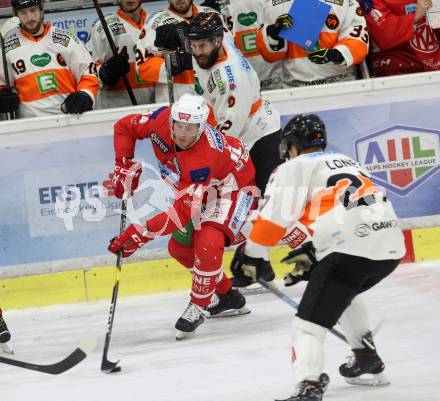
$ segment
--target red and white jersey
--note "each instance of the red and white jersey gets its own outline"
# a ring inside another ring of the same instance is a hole
[[[279,166],[270,179],[265,195],[265,201],[249,237],[252,241],[261,245],[272,246],[276,244],[289,233],[287,229],[297,222],[307,228],[315,246],[317,259],[320,260],[331,253],[336,252],[359,256],[375,260],[399,259],[405,255],[404,238],[391,202],[386,197],[373,183],[368,172],[354,160],[342,154],[330,152],[316,152],[301,155]]]
[[[281,61],[273,62],[269,62],[265,61],[257,47],[256,42],[256,37],[258,29],[268,20],[266,14],[268,7],[268,3],[272,0],[229,0],[229,4],[222,8],[222,14],[224,15],[228,28],[234,35],[236,45],[255,70],[260,80],[261,90],[279,89],[287,87],[282,83],[282,67],[283,65]]]
[[[10,31],[5,40],[7,61],[10,68],[10,75],[11,85],[15,85],[20,97],[19,117],[33,117],[59,114],[61,105],[68,95],[76,91],[85,91],[94,101],[98,90],[99,82],[96,73],[96,67],[89,53],[83,44],[75,37],[64,31],[54,27],[49,23],[44,23],[44,33],[36,39],[20,28]]]
[[[291,42],[284,40],[284,46],[276,50],[271,47],[267,34],[267,23],[257,32],[257,47],[266,61],[273,62],[283,61],[284,83],[289,86],[299,86],[352,80],[356,79],[356,71],[354,66],[364,60],[367,55],[369,41],[365,19],[358,9],[358,4],[356,0],[343,0],[339,1],[325,0],[332,7],[327,17],[314,50],[325,48],[334,48],[340,51],[345,61],[339,65],[334,63],[320,64],[313,63],[307,58],[308,52],[303,48]],[[292,5],[293,0],[273,1],[268,3],[267,18],[272,24],[279,15],[288,13]]]
[[[196,92],[204,97],[212,107],[218,129],[225,135],[234,135],[251,148],[256,141],[262,137],[280,129],[280,115],[268,100],[263,99],[260,92],[260,83],[257,74],[247,60],[235,46],[232,38],[225,34],[222,45],[224,56],[219,57],[215,64],[210,69],[203,69],[198,66],[197,61],[193,57],[193,64],[196,80]]]
[[[113,15],[109,15],[105,17],[113,40],[119,52],[125,52],[129,55],[130,70],[127,76],[128,80],[137,100],[138,104],[149,104],[154,103],[154,82],[143,81],[136,72],[136,62],[142,61],[142,54],[136,49],[136,44],[141,32],[148,18],[148,14],[141,8],[141,20],[139,26],[120,9]],[[102,64],[108,59],[113,56],[113,54],[101,23],[98,21],[93,28],[88,42],[86,46],[97,64]],[[122,79],[120,79],[118,83],[110,88],[104,85],[101,95],[100,107],[104,108],[130,106],[132,105]]]
[[[168,96],[167,75],[164,59],[161,53],[154,44],[156,37],[156,29],[160,26],[170,24],[176,24],[185,21],[189,23],[189,20],[175,13],[169,5],[166,9],[149,17],[145,27],[142,31],[136,46],[143,57],[143,60],[137,63],[138,73],[144,80],[151,81],[157,83],[156,88],[156,102],[160,103],[169,102]],[[180,98],[184,93],[194,93],[194,76],[193,72],[188,70],[176,75],[173,79],[174,95],[176,99]],[[193,5],[193,17],[204,11],[217,12],[207,7]]]
[[[415,25],[416,0],[371,0],[360,2],[363,10],[367,23],[372,42],[372,48],[370,54],[370,59],[374,76],[385,76],[436,70],[440,70],[440,30],[432,30],[423,16]]]
[[[163,107],[147,115],[135,114],[124,117],[115,124],[114,135],[114,142],[116,158],[133,158],[136,140],[150,139],[159,167],[162,178],[180,192],[173,204],[173,215],[168,212],[161,213],[148,221],[147,225],[149,230],[153,232],[159,232],[163,235],[173,232],[181,228],[171,216],[175,215],[184,227],[194,215],[192,208],[196,208],[199,215],[201,209],[200,196],[208,195],[207,206],[214,203],[210,221],[217,221],[228,216],[231,207],[236,207],[236,216],[243,222],[253,202],[253,196],[237,196],[242,188],[255,188],[255,170],[250,157],[249,152],[243,143],[234,137],[226,137],[212,127],[208,125],[197,142],[188,149],[182,150],[177,149],[171,136],[170,123],[170,107]],[[234,221],[230,221],[231,242],[242,224],[234,228]],[[208,188],[215,188],[214,197],[214,202],[210,201],[211,193]]]

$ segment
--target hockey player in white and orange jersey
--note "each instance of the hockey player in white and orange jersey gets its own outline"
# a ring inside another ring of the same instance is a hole
[[[3,68],[3,63],[0,63],[0,119],[2,118],[1,114],[15,113],[18,109],[19,103],[19,98],[17,93],[15,89],[7,87],[4,73]],[[0,48],[0,60],[4,59]]]
[[[332,1],[326,2],[332,7],[327,17],[315,47],[313,51],[309,51],[291,42],[285,40],[279,36],[280,31],[285,28],[296,24],[287,13],[292,5],[292,0],[280,2],[269,2],[267,11],[268,17],[272,22],[263,26],[258,32],[256,41],[258,49],[267,62],[283,62],[284,83],[291,87],[329,83],[356,79],[356,70],[355,65],[363,61],[367,55],[369,42],[365,18],[357,12],[358,4],[356,0]]]
[[[257,32],[261,25],[268,21],[267,12],[269,6],[267,0],[228,0],[221,10],[226,20],[228,28],[234,35],[236,45],[255,70],[260,80],[261,90],[281,89],[286,87],[282,80],[282,72],[283,62],[279,61],[267,62],[263,57],[257,47],[256,42],[256,38]]]
[[[374,185],[368,172],[354,160],[343,154],[325,151],[326,143],[326,129],[324,123],[316,114],[294,116],[283,130],[281,144],[283,156],[291,159],[279,167],[270,179],[262,208],[250,234],[250,242],[259,247],[274,246],[286,235],[287,228],[298,222],[303,224],[312,240],[302,244],[300,249],[290,253],[287,258],[291,264],[299,262],[303,274],[309,274],[308,283],[293,322],[292,333],[293,340],[292,359],[295,395],[284,401],[321,401],[329,379],[324,372],[324,342],[327,330],[331,328],[339,321],[346,335],[347,340],[353,351],[353,360],[340,366],[340,374],[351,384],[379,385],[388,383],[383,373],[385,366],[377,353],[369,327],[366,309],[358,295],[368,290],[395,270],[405,253],[404,238],[392,205],[383,192]],[[259,267],[255,259],[248,255],[243,264],[245,273],[253,266]]]
[[[140,0],[119,0],[120,9],[114,14],[105,17],[107,23],[114,42],[118,50],[118,54],[114,57],[102,25],[98,22],[93,28],[88,42],[86,46],[98,66],[98,74],[103,84],[98,107],[105,108],[128,106],[132,105],[123,81],[121,77],[128,73],[128,79],[138,104],[147,104],[154,103],[154,82],[143,81],[136,72],[136,62],[140,63],[143,59],[143,55],[135,46],[149,16],[141,7]]]
[[[167,40],[170,34],[174,34],[174,31],[170,32],[167,28],[168,25],[175,25],[179,24],[184,30],[185,26],[180,25],[188,22],[202,11],[215,11],[209,8],[195,5],[192,0],[169,0],[169,6],[163,10],[150,17],[143,32],[142,33],[136,46],[145,59],[137,65],[139,76],[144,80],[157,82],[156,87],[156,103],[169,102],[168,95],[167,74],[162,51],[159,51],[160,44],[163,43],[163,39]],[[176,53],[177,62],[172,65],[173,84],[174,94],[176,99],[185,93],[194,93],[194,75],[193,73],[190,53]],[[171,48],[166,50],[177,50]]]
[[[13,353],[13,351],[9,344],[10,338],[11,340],[11,335],[9,330],[3,317],[2,309],[0,307],[0,352],[2,351],[8,353]]]
[[[250,147],[250,154],[256,168],[256,185],[263,192],[272,170],[281,162],[278,151],[279,141],[280,117],[278,112],[269,101],[263,98],[260,91],[259,79],[255,71],[234,44],[231,35],[224,34],[221,17],[217,13],[211,12],[203,12],[194,18],[189,25],[188,38],[193,56],[193,65],[197,82],[196,89],[207,99],[213,110],[213,114],[219,130],[226,135],[231,132]]]
[[[16,14],[20,20],[20,26],[6,34],[5,43],[7,61],[11,71],[11,84],[17,89],[20,98],[19,117],[33,117],[57,114],[61,112],[76,114],[84,112],[92,109],[99,84],[94,63],[84,45],[74,37],[63,31],[54,27],[48,22],[43,22],[44,12],[42,0],[12,0],[12,5]]]

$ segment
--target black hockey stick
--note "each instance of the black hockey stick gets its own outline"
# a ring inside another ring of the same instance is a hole
[[[167,80],[168,90],[169,102],[170,106],[172,106],[174,102],[174,93],[173,78],[171,70],[171,56],[173,56],[169,53],[171,52],[165,51],[164,55],[166,71],[167,73]]]
[[[5,45],[4,38],[8,32],[18,25],[19,21],[18,17],[12,17],[3,24],[0,31],[0,44],[2,56],[2,60],[4,73],[5,81],[7,88],[11,88],[9,73],[7,62]],[[12,110],[9,114],[10,119],[13,120],[16,118],[15,114]]]
[[[101,371],[108,373],[112,373],[121,371],[121,367],[117,366],[120,361],[114,362],[109,361],[107,356],[110,343],[111,336],[115,312],[119,286],[119,282],[122,265],[122,249],[118,251],[116,266],[117,270],[115,283],[113,289],[111,302],[106,334],[103,353],[101,367]],[[120,230],[121,234],[124,231],[126,223],[126,217],[127,201],[124,199],[122,202],[122,206],[120,224]]]
[[[100,21],[104,30],[105,34],[110,46],[112,52],[115,57],[119,53],[116,47],[110,32],[106,21],[102,11],[98,0],[93,0],[93,3],[98,15]],[[127,76],[123,76],[122,78],[128,94],[131,102],[134,106],[138,104],[135,97],[133,90],[128,80]]]
[[[72,368],[78,364],[87,357],[87,352],[91,352],[96,345],[96,340],[93,338],[87,341],[82,345],[74,350],[71,354],[61,361],[56,363],[47,365],[37,364],[21,361],[14,359],[2,357],[0,355],[0,363],[11,365],[18,367],[41,372],[44,373],[55,375],[63,373]]]
[[[288,304],[296,310],[298,310],[299,304],[292,299],[287,295],[277,288],[273,283],[269,283],[264,280],[260,278],[256,280],[259,283],[279,298]],[[346,337],[341,333],[335,329],[331,328],[333,329],[329,329],[330,332],[337,337],[343,341],[347,343],[348,343]]]

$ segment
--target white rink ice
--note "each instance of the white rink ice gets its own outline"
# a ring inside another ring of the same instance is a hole
[[[295,310],[270,293],[250,296],[247,302],[253,313],[246,316],[211,320],[199,327],[196,337],[177,343],[174,338],[174,322],[187,305],[188,293],[169,293],[158,295],[119,299],[109,355],[109,360],[121,359],[122,372],[115,374],[103,374],[99,370],[110,301],[12,311],[5,313],[11,331],[17,359],[40,363],[53,363],[65,357],[87,336],[97,336],[99,346],[80,364],[62,375],[54,376],[0,364],[0,401],[240,401],[267,401],[286,397],[291,393],[290,350],[290,325]],[[365,295],[373,327],[382,319],[387,319],[376,337],[378,349],[386,364],[386,373],[392,385],[379,388],[354,387],[346,384],[336,371],[348,353],[348,346],[329,333],[326,342],[327,357],[326,370],[331,379],[324,401],[440,401],[440,263],[414,265],[403,265],[394,274]],[[281,289],[297,300],[303,287],[284,288],[280,285]]]

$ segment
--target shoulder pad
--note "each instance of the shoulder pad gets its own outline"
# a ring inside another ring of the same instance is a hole
[[[5,54],[21,46],[20,40],[19,39],[16,34],[6,38],[5,41]]]

